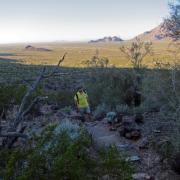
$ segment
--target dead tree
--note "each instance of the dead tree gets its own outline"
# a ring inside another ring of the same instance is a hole
[[[139,69],[142,68],[142,62],[147,55],[151,55],[152,53],[152,43],[150,42],[141,42],[140,39],[136,38],[137,39],[133,42],[132,43],[130,47],[124,46],[124,45],[120,47],[120,51],[126,56],[126,58],[130,60],[132,64],[135,69]]]
[[[55,76],[58,72],[58,68],[64,60],[66,56],[67,53],[65,53],[59,61],[56,67],[55,67],[51,73],[47,74],[46,71],[46,67],[43,68],[40,74],[36,79],[32,85],[29,85],[29,87],[21,102],[20,106],[15,119],[12,124],[8,128],[6,134],[0,134],[0,137],[6,137],[3,142],[4,147],[6,147],[11,148],[14,143],[17,139],[19,137],[27,138],[27,136],[22,134],[25,129],[24,127],[21,127],[20,130],[17,130],[19,125],[23,122],[25,116],[37,102],[43,100],[47,98],[48,97],[37,97],[33,100],[32,100],[31,104],[27,106],[29,98],[31,97],[33,93],[36,89],[41,81],[44,79],[46,79]]]

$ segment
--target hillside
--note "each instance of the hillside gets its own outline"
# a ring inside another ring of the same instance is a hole
[[[166,30],[163,28],[163,24],[160,24],[160,25],[149,31],[144,32],[144,33],[137,36],[133,39],[134,40],[136,38],[138,38],[142,41],[164,41],[173,40],[169,37],[165,37]]]

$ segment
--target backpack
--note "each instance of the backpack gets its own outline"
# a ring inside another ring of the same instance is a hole
[[[79,98],[77,92],[75,95],[77,99],[77,103],[79,104]]]

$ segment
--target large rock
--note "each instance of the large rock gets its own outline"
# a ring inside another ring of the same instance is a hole
[[[120,135],[126,137],[127,139],[138,140],[141,136],[141,132],[139,128],[137,126],[135,122],[133,117],[128,118],[126,117],[125,117],[122,122],[122,126],[121,127],[120,126],[118,130],[120,134]]]

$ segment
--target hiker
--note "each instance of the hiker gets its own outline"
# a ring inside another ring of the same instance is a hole
[[[80,87],[79,87],[77,92],[74,97],[75,104],[77,111],[78,112],[82,115],[83,119],[83,121],[87,119],[87,120],[91,120],[91,113],[88,100],[88,96],[86,92],[82,86]]]

